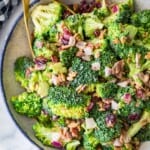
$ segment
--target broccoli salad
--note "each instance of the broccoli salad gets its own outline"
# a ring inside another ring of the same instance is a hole
[[[135,13],[133,0],[127,0],[121,3],[114,3],[103,0],[95,0],[91,2],[82,1],[78,4],[69,5],[69,9],[59,2],[53,1],[46,5],[37,5],[31,13],[31,17],[34,25],[32,49],[33,47],[34,58],[30,58],[26,56],[21,56],[15,61],[14,68],[15,78],[25,90],[24,92],[11,98],[12,105],[17,112],[30,118],[34,118],[36,122],[33,126],[35,137],[45,145],[58,149],[73,150],[79,149],[84,150],[138,150],[141,142],[150,141],[150,10],[143,10]]]

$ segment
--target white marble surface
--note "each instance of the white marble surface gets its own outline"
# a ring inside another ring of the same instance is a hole
[[[39,148],[29,141],[22,133],[18,128],[10,116],[10,115],[7,109],[5,104],[2,99],[0,101],[0,150],[39,150]],[[0,99],[2,96],[0,93]]]

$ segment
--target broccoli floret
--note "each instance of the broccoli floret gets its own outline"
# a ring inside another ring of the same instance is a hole
[[[118,114],[121,118],[126,120],[127,122],[132,123],[138,121],[142,113],[144,106],[143,102],[140,100],[133,100],[133,98],[129,104],[128,104],[123,101],[125,100],[120,101],[118,105],[119,105],[117,112]]]
[[[142,27],[148,29],[150,29],[150,10],[144,10],[140,11],[136,13],[135,13],[131,16],[131,20],[132,24],[138,27]]]
[[[58,141],[61,135],[61,128],[54,126],[46,126],[46,127],[42,124],[38,122],[37,123],[33,125],[33,130],[35,134],[35,135],[44,145],[51,146],[56,146],[52,144],[54,143],[52,142],[58,142],[63,146],[65,145],[66,141],[63,141],[63,143],[61,143]]]
[[[48,105],[51,110],[53,114],[63,117],[68,118],[75,118],[77,119],[85,117],[87,113],[87,109],[86,108],[89,104],[90,97],[83,94],[79,94],[73,89],[65,87],[51,87],[49,90],[49,94],[47,98],[45,98],[49,101],[47,101]]]
[[[62,8],[61,4],[55,1],[53,1],[53,2],[47,5],[40,5],[35,8],[33,9],[35,10],[33,10],[31,15],[35,30],[34,32],[36,37],[46,34],[53,25],[56,24],[57,21],[59,21],[62,15]]]
[[[103,19],[108,16],[109,16],[110,12],[107,6],[106,1],[107,0],[102,0],[102,4],[101,8],[95,9],[94,8],[93,14],[97,16],[101,19]]]
[[[133,4],[134,6],[133,1],[134,0],[128,0],[123,3],[121,3],[115,4],[112,8],[112,14],[110,16],[106,17],[106,19],[104,21],[105,24],[109,24],[111,22],[124,23],[128,23],[130,20],[130,16],[132,15],[133,9]]]
[[[83,28],[85,35],[85,37],[90,38],[91,38],[91,39],[95,37],[95,35],[94,34],[95,30],[100,29],[101,30],[102,29],[104,25],[103,24],[98,18],[98,17],[94,15],[89,15],[91,16],[86,16],[84,21]]]
[[[87,131],[85,131],[83,135],[83,145],[86,150],[95,150],[98,144],[99,144],[99,140],[95,137],[94,132],[91,130]]]
[[[114,146],[102,146],[102,150],[114,150],[114,147],[113,149]]]
[[[17,58],[17,60],[15,62],[14,68],[15,76],[16,80],[20,82],[22,86],[22,87],[26,87],[28,84],[28,80],[26,76],[26,72],[28,68],[33,66],[33,61],[29,58],[24,56],[22,57]]]
[[[116,98],[115,97],[117,93],[118,87],[115,83],[108,82],[106,83],[97,84],[96,88],[96,92],[98,96],[104,99],[112,98]]]
[[[33,44],[33,50],[36,57],[42,56],[43,57],[49,60],[53,54],[54,54],[56,50],[56,46],[55,45],[51,43],[50,45],[50,43],[45,41],[45,39],[40,37],[41,38],[35,38]]]
[[[131,125],[132,126],[128,129],[126,137],[127,139],[131,140],[131,138],[135,136],[144,126],[150,123],[150,108],[146,109],[145,109],[142,115],[140,120],[137,122]]]
[[[73,47],[72,47],[68,49],[60,52],[60,60],[67,68],[71,66],[71,62],[75,56],[76,52],[77,52],[77,48]]]
[[[16,111],[17,112],[23,115],[25,115],[29,117],[34,117],[39,115],[41,111],[42,105],[40,97],[35,93],[29,93],[25,92],[17,96],[13,96],[11,99],[12,105],[13,103],[14,108]]]
[[[98,61],[100,64],[100,68],[99,75],[103,77],[103,78],[107,78],[105,74],[105,68],[107,67],[111,68],[114,64],[116,62],[117,62],[116,56],[115,56],[114,52],[109,49],[110,50],[105,49],[107,50],[100,52],[100,57],[97,59],[95,60]]]
[[[145,126],[137,133],[135,137],[138,139],[142,142],[146,141],[150,141],[150,124],[149,124]]]
[[[120,120],[119,122],[118,118],[113,115],[114,116],[114,120],[112,121],[115,121],[112,127],[108,127],[107,124],[106,120],[110,118],[108,117],[113,114],[112,113],[108,111],[102,112],[101,112],[96,108],[94,108],[90,113],[90,114],[95,120],[97,124],[98,129],[97,127],[94,132],[95,133],[95,137],[98,139],[101,144],[109,142],[120,135],[121,130],[122,126]]]
[[[83,29],[82,25],[83,23],[83,19],[82,15],[78,14],[74,14],[76,15],[71,15],[66,18],[64,22],[67,27],[74,33],[78,33],[81,37],[83,40]]]
[[[123,96],[126,94],[130,94],[130,96],[135,96],[135,89],[134,88],[130,86],[125,86],[127,87],[119,87],[118,92],[117,90],[116,100],[118,101],[122,100]]]
[[[140,76],[140,73],[143,73],[145,71],[149,71],[150,69],[150,60],[145,58],[147,54],[148,50],[142,46],[134,46],[134,49],[132,49],[133,51],[132,50],[129,54],[128,52],[128,57],[126,61],[127,65],[129,69],[129,78],[132,78],[136,84],[139,84],[137,85],[142,86],[143,82],[139,76]]]
[[[77,72],[77,76],[74,79],[70,84],[72,87],[78,87],[79,85],[83,85],[87,84],[88,85],[92,83],[96,83],[98,80],[98,71],[91,70],[93,69],[91,68],[92,62],[87,62],[83,61],[78,58],[77,58],[73,60],[72,63],[72,68],[71,66],[72,71],[73,71]]]
[[[80,141],[76,140],[74,140],[72,141],[68,143],[67,142],[66,149],[67,150],[76,150],[79,145],[80,145]]]

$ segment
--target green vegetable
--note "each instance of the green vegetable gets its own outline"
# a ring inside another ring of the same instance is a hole
[[[25,115],[29,117],[35,117],[39,115],[41,111],[42,105],[40,97],[35,93],[31,93],[23,92],[23,93],[17,96],[13,96],[11,99],[12,105],[13,103],[14,108],[16,111],[17,112],[23,115]]]
[[[104,25],[103,24],[98,18],[98,17],[94,15],[92,17],[91,15],[86,17],[85,18],[83,28],[84,29],[85,37],[87,37],[91,39],[95,37],[94,33],[96,29],[102,30],[100,29],[102,29]]]
[[[90,85],[88,84],[96,83],[98,80],[98,71],[95,71],[91,69],[92,62],[87,62],[83,61],[78,58],[75,58],[72,62],[72,68],[71,66],[72,71],[78,72],[77,73],[77,75],[71,83],[71,86],[74,87],[78,87],[79,85],[83,85],[85,84]]]
[[[24,87],[28,86],[28,78],[26,77],[26,73],[27,69],[30,69],[28,68],[33,66],[33,61],[29,58],[24,56],[22,57],[17,58],[17,61],[16,59],[14,68],[15,76],[16,80],[20,82],[23,88]]]
[[[111,98],[115,98],[118,88],[118,86],[114,83],[109,82],[105,83],[97,84],[96,91],[97,95],[102,98],[105,99]]]
[[[131,16],[131,20],[132,24],[138,27],[142,27],[148,29],[149,31],[150,27],[150,10],[143,10],[135,13]]]
[[[71,66],[71,62],[75,56],[76,52],[77,52],[77,48],[73,47],[72,47],[68,49],[60,52],[60,61],[66,66],[64,67],[68,67],[67,68]]]
[[[48,105],[51,110],[53,114],[67,118],[83,118],[87,114],[86,109],[87,105],[88,106],[90,98],[89,96],[81,94],[79,94],[74,90],[70,88],[64,87],[51,87],[49,90],[49,94],[47,98],[46,98],[48,101]]]
[[[67,150],[76,150],[76,148],[80,145],[80,141],[76,140],[74,140],[70,142],[68,144],[67,142],[66,149]]]
[[[40,37],[39,36],[47,34],[48,30],[49,32],[50,27],[52,27],[56,22],[60,20],[62,13],[62,8],[61,4],[55,1],[51,3],[50,3],[47,5],[40,5],[35,8],[33,9],[35,10],[33,10],[31,15],[34,26],[34,32],[36,37]]]
[[[83,135],[83,145],[86,150],[95,150],[98,144],[99,144],[99,140],[95,137],[94,132],[89,130],[90,131],[85,131]]]

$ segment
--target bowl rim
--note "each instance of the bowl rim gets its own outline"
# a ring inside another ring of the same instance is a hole
[[[13,32],[15,27],[16,27],[17,23],[19,22],[23,15],[23,11],[22,7],[21,2],[20,3],[16,8],[7,21],[3,24],[0,34],[1,35],[0,38],[0,94],[2,95],[1,100],[3,104],[4,102],[5,107],[5,111],[7,111],[10,116],[15,124],[15,127],[21,131],[22,135],[27,139],[35,146],[38,148],[43,149],[35,141],[31,139],[29,135],[22,129],[20,125],[17,121],[13,115],[13,114],[10,109],[8,103],[6,99],[6,93],[4,89],[3,76],[3,72],[4,58],[6,50],[7,44],[8,44]],[[32,6],[38,2],[40,1],[38,0],[31,0],[30,5],[31,6]]]

